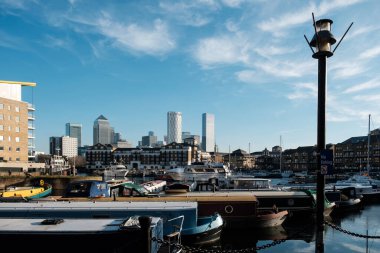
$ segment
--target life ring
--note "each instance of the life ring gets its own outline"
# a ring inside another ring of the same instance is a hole
[[[226,205],[224,209],[225,213],[230,214],[234,211],[233,207],[231,205],[227,205],[227,207]]]
[[[40,186],[43,186],[44,184],[44,180],[41,179],[39,183],[40,183]]]

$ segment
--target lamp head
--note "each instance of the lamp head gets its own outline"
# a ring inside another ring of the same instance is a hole
[[[318,58],[321,56],[325,56],[330,57],[334,54],[331,50],[331,45],[335,44],[336,40],[331,32],[331,25],[333,21],[329,19],[323,19],[316,21],[316,26],[317,34],[315,34],[310,42],[310,46],[316,48],[316,52],[313,54],[313,58]]]

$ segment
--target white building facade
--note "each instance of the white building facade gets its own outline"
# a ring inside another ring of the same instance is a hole
[[[202,149],[207,152],[212,152],[214,151],[215,141],[215,118],[214,114],[207,113],[203,113],[202,116]]]
[[[62,156],[65,156],[70,158],[78,155],[78,145],[77,138],[75,138],[67,136],[63,136],[62,139],[61,144],[62,142]]]
[[[182,142],[182,113],[180,112],[168,112],[167,115],[167,143],[169,144],[173,142],[180,143]]]

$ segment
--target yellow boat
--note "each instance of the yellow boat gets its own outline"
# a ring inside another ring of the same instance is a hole
[[[0,192],[0,198],[20,198],[31,199],[42,198],[47,196],[51,194],[52,190],[52,189],[51,185],[47,184],[45,184],[41,179],[40,185],[42,186],[36,186],[16,187],[8,187],[4,192]]]

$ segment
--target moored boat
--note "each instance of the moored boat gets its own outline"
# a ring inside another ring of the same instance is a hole
[[[134,216],[151,216],[160,217],[164,220],[163,229],[164,236],[173,233],[173,228],[180,232],[182,239],[192,241],[192,238],[199,238],[203,240],[196,243],[204,243],[212,242],[219,239],[223,226],[223,220],[219,214],[215,213],[207,215],[198,216],[198,202],[178,202],[170,201],[166,202],[160,201],[156,202],[144,201],[135,202],[129,201],[117,201],[67,201],[45,202],[11,203],[2,203],[5,205],[0,205],[0,217],[7,218],[20,218],[24,217],[33,218],[67,218],[90,219],[97,219],[124,218]],[[109,198],[102,198],[101,200],[111,199]]]
[[[90,251],[93,252],[104,252],[111,247],[115,249],[126,249],[130,252],[145,252],[147,245],[150,245],[150,253],[154,253],[158,252],[160,245],[155,241],[151,240],[152,236],[158,239],[163,239],[162,230],[163,226],[161,218],[145,216],[146,217],[131,217],[124,219],[105,219],[39,218],[0,218],[0,241],[5,242],[12,247],[12,251],[19,252],[41,252],[41,246],[46,247],[56,247],[55,251],[60,252],[70,251],[75,252],[79,250],[86,252]]]
[[[150,181],[139,184],[144,187],[148,192],[152,193],[156,193],[160,192],[164,190],[167,183],[163,180],[152,180],[154,181]]]
[[[51,195],[52,191],[52,187],[51,185],[46,183],[45,184],[43,180],[40,181],[40,186],[35,186],[15,187],[17,186],[8,187],[4,192],[0,192],[0,201],[17,201],[34,199],[43,198],[48,196]]]

